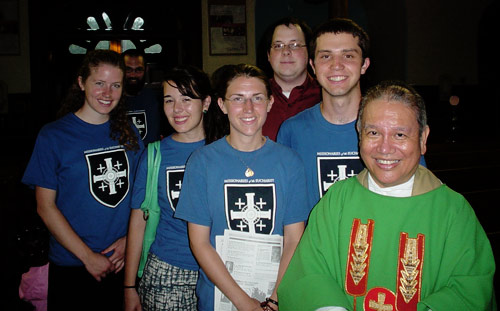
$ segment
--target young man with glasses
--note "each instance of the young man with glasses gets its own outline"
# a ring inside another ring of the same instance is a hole
[[[319,102],[321,98],[320,87],[311,75],[307,72],[307,67],[309,59],[307,47],[311,31],[307,24],[295,18],[288,17],[280,20],[273,24],[269,29],[267,37],[267,52],[268,60],[273,70],[273,75],[271,82],[272,94],[275,100],[272,109],[268,114],[266,122],[263,128],[263,134],[273,140],[276,140],[277,133],[282,122],[307,108],[311,107]]]
[[[144,53],[135,49],[129,49],[122,53],[126,68],[124,88],[125,92],[125,99],[128,109],[127,114],[130,120],[138,129],[142,139],[145,144],[155,141],[160,139],[162,116],[165,116],[162,112],[162,91],[159,89],[157,90],[146,85],[145,80],[145,74],[146,70]]]

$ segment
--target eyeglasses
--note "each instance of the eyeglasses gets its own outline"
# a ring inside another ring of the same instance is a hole
[[[306,45],[295,42],[287,44],[281,43],[273,43],[271,46],[272,49],[277,50],[282,50],[286,47],[287,47],[291,50],[296,50],[301,48],[306,47]]]
[[[236,105],[242,105],[248,101],[246,100],[250,100],[252,104],[262,104],[266,103],[268,99],[263,95],[255,95],[249,98],[246,98],[242,96],[233,96],[229,98],[226,98],[226,100]]]
[[[131,73],[135,72],[136,73],[141,73],[145,71],[146,70],[142,67],[133,68],[131,67],[126,67],[126,73]]]

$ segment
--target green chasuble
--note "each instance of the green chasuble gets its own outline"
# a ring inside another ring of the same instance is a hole
[[[280,311],[306,311],[328,306],[338,306],[350,310],[404,311],[409,310],[455,311],[460,310],[496,310],[493,286],[495,264],[490,244],[471,207],[462,195],[441,184],[433,185],[429,191],[404,198],[384,196],[371,192],[361,184],[366,176],[366,172],[359,178],[352,178],[335,183],[313,209],[306,230],[282,280],[278,292]],[[421,185],[423,180],[428,184],[428,179],[437,180],[427,169],[419,167],[415,180],[415,186]]]

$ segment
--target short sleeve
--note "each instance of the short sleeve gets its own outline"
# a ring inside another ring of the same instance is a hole
[[[283,122],[278,132],[277,137],[277,142],[288,147],[291,147],[290,125],[290,122],[286,121],[284,122]]]
[[[186,165],[181,192],[174,216],[183,220],[205,226],[211,226],[212,220],[209,210],[208,205],[207,181],[206,166],[204,163],[202,155],[196,150],[188,161]]]
[[[296,156],[294,162],[290,163],[290,167],[293,167],[293,173],[287,184],[289,188],[286,196],[287,200],[287,204],[286,205],[288,209],[284,221],[284,225],[287,225],[303,221],[306,221],[310,212],[311,208],[308,203],[307,196],[308,190],[307,192],[306,176],[304,167],[301,160]]]
[[[39,134],[36,140],[33,152],[29,161],[21,182],[31,187],[39,186],[48,189],[57,190],[57,171],[60,161],[58,154],[60,154],[57,149],[57,145],[50,139],[51,136],[46,129],[42,129]]]
[[[148,154],[147,150],[141,154],[137,170],[133,187],[132,198],[130,207],[133,209],[137,209],[141,207],[141,204],[144,202],[147,181],[148,161]]]

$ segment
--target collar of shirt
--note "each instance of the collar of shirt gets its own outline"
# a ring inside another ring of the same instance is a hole
[[[304,82],[300,85],[297,86],[292,89],[289,94],[290,94],[296,89],[307,89],[311,86],[317,84],[316,80],[308,73],[306,78]],[[281,87],[276,81],[274,77],[270,79],[270,83],[273,94],[283,94],[282,88]]]
[[[395,197],[411,197],[412,192],[415,174],[406,182],[392,187],[387,187],[383,188],[379,187],[368,172],[368,189],[371,191],[381,195]]]

